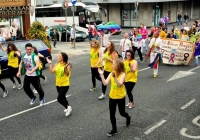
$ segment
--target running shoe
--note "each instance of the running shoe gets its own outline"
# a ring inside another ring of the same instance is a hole
[[[13,83],[13,89],[17,88],[16,87],[16,83]]]
[[[35,103],[36,97],[35,95],[31,100],[30,105],[33,105]]]
[[[110,137],[117,134],[117,130],[112,130],[106,135],[109,137]]]
[[[132,102],[128,102],[126,105],[126,107],[130,107],[129,106],[131,103]]]
[[[8,93],[7,89],[6,91],[3,92],[3,97],[7,97]]]
[[[19,84],[18,87],[18,89],[22,89],[23,88],[23,84]]]
[[[96,88],[91,88],[90,91],[96,91]]]
[[[72,110],[71,106],[67,106],[69,107],[67,108],[65,116],[69,116],[71,114]]]
[[[153,74],[153,77],[156,78],[158,76],[155,74]]]
[[[33,89],[33,93],[37,94],[38,93],[36,89]]]
[[[99,98],[99,100],[101,100],[105,98],[105,96],[102,92],[102,94]]]
[[[43,106],[45,103],[45,99],[44,97],[41,101],[40,99],[40,106]]]
[[[130,109],[134,107],[134,102],[132,102],[131,104],[130,102],[129,109]]]

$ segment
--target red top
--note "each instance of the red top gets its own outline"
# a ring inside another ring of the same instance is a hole
[[[93,28],[92,27],[88,27],[88,32],[91,33],[93,32]]]
[[[98,31],[97,30],[93,30],[94,37],[95,36],[99,35],[98,34]]]

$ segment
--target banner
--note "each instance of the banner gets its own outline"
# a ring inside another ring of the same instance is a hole
[[[164,64],[179,65],[188,65],[191,61],[193,58],[195,50],[196,49],[195,44],[192,43],[187,41],[171,39],[162,39],[163,41],[162,56],[163,62]]]

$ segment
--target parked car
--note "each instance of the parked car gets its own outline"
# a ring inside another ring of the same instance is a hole
[[[40,40],[29,40],[31,41],[24,40],[20,40],[22,41],[17,41],[13,42],[16,46],[22,53],[22,54],[25,53],[25,44],[30,43],[37,48],[38,52],[40,53],[46,58],[47,56],[50,59],[52,59],[51,52],[50,54],[51,50]],[[8,72],[7,64],[8,62],[7,52],[1,50],[3,49],[0,49],[0,50],[0,59],[1,71],[1,75],[6,75]],[[6,49],[9,42],[5,42],[7,43],[2,43],[2,46]],[[47,63],[46,59],[44,59],[44,61],[41,61],[43,65],[44,68],[46,63]]]
[[[120,34],[122,30],[120,26],[114,22],[107,22],[109,23],[104,23],[97,25],[97,30],[100,31],[100,30],[104,30],[104,31],[106,34],[114,32],[117,30],[117,32],[113,34],[116,34],[114,35]]]
[[[75,33],[76,37],[76,41],[84,41],[85,40],[87,36],[85,32],[77,30],[78,29],[75,29],[76,32]],[[66,25],[62,25],[64,30],[63,29],[61,41],[66,41],[66,32],[65,28],[66,30]],[[70,31],[72,27],[68,25],[67,28],[67,40],[69,43],[70,39]],[[53,32],[53,29],[57,28],[59,26],[57,25],[53,26],[51,26],[49,27],[50,31],[51,36]],[[59,36],[58,37],[59,39]]]

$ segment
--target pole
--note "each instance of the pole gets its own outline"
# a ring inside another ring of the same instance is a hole
[[[65,9],[65,14],[66,26],[66,43],[67,41],[67,9]]]
[[[75,22],[74,21],[74,17],[75,5],[73,5],[73,26]],[[75,49],[75,41],[76,43],[75,39],[76,41],[75,32],[76,32],[74,27],[74,51]]]

